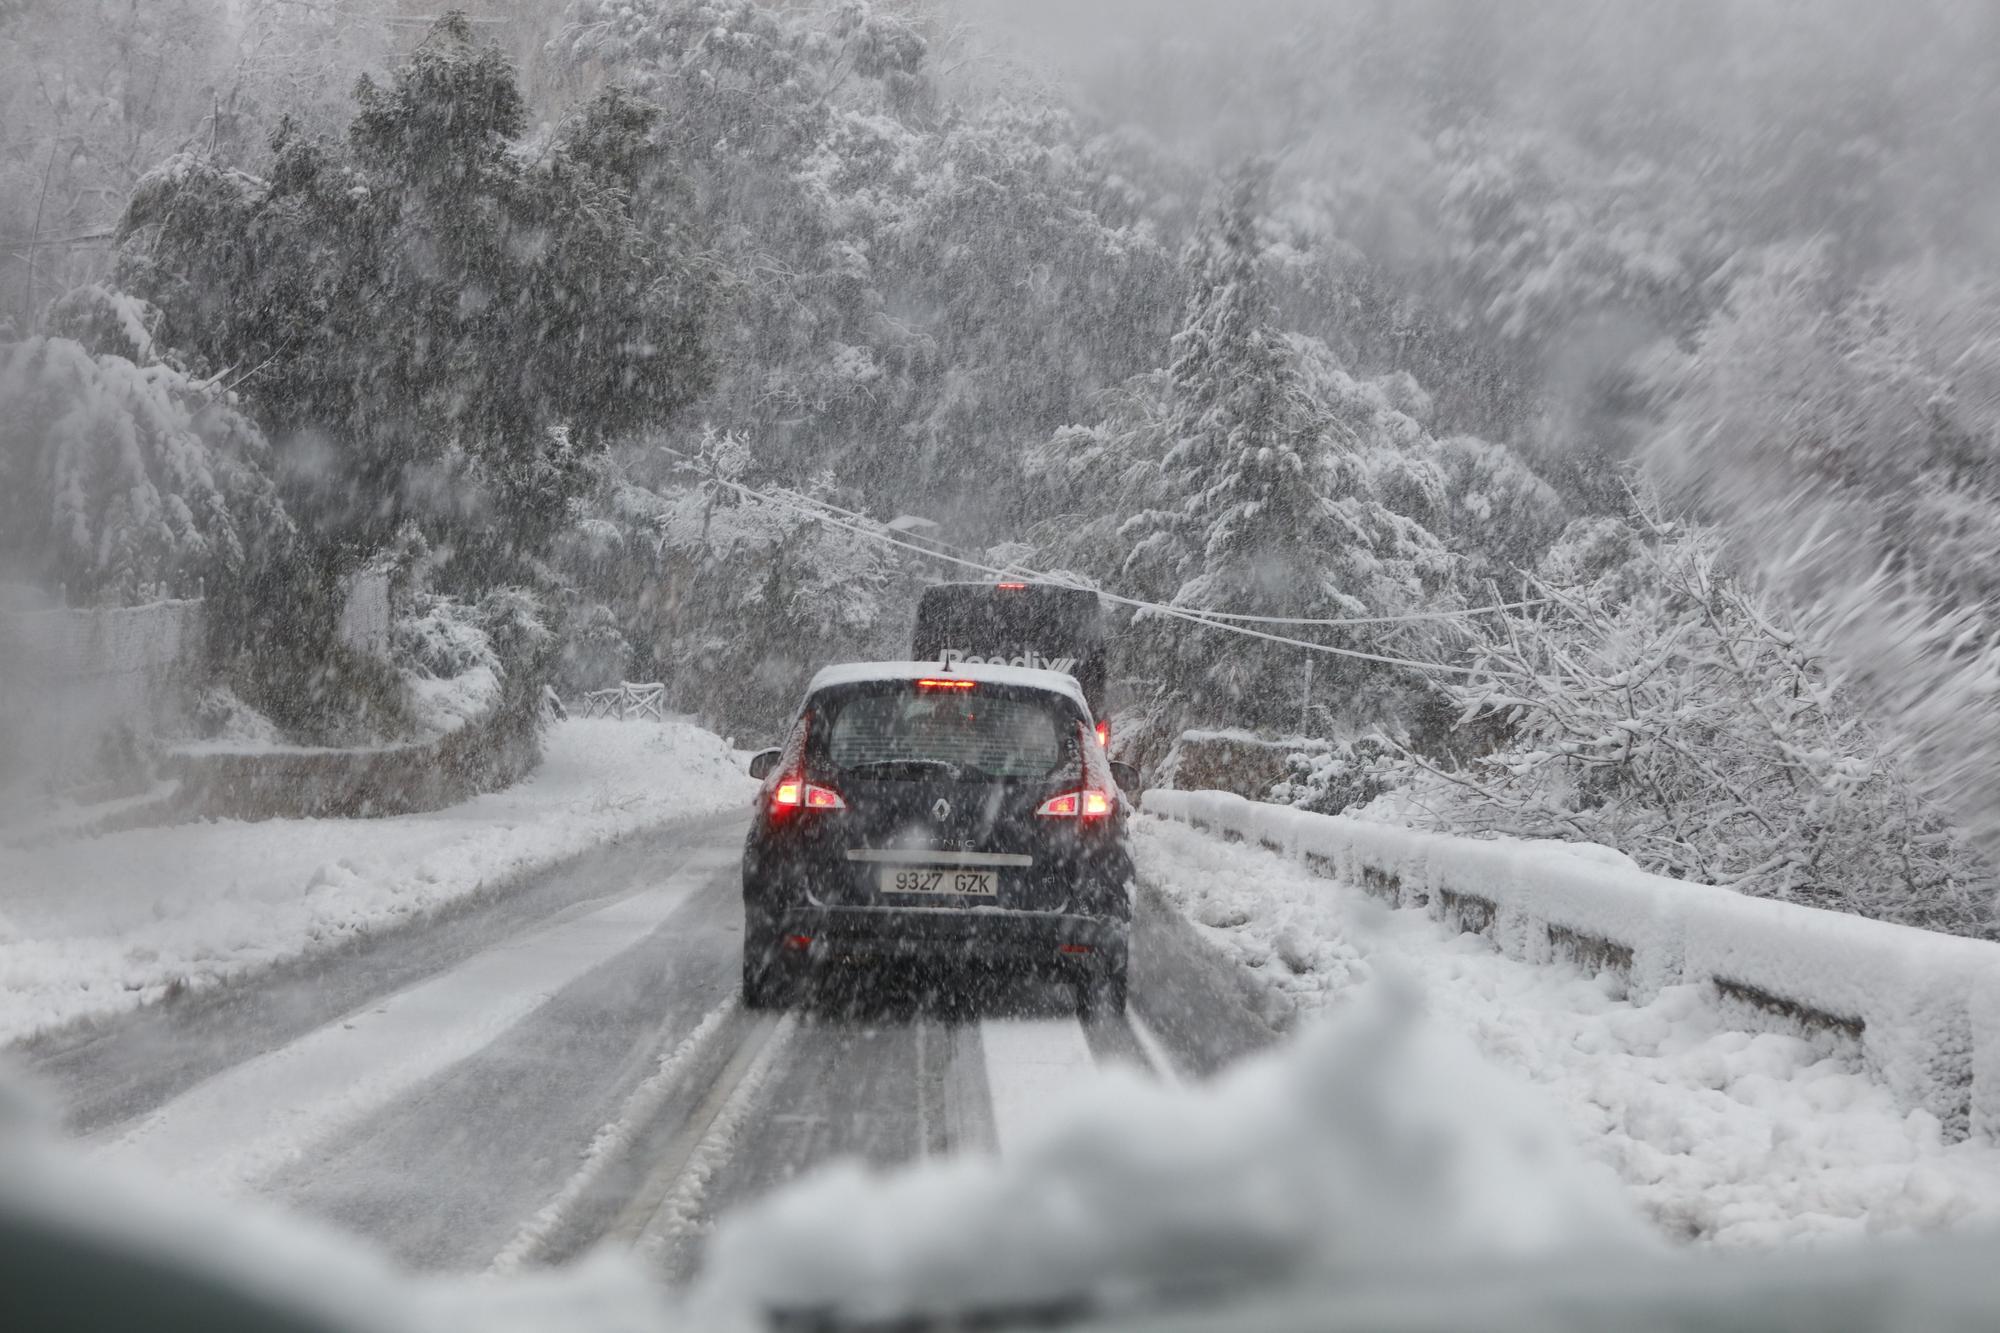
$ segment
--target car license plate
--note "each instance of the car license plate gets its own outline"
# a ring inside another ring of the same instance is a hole
[[[972,896],[997,896],[999,876],[997,870],[912,866],[883,866],[880,871],[879,886],[884,893]]]

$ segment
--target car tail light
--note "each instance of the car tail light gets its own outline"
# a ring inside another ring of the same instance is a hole
[[[1011,581],[1002,581],[995,584],[997,590],[1016,591],[1025,590],[1028,586],[1027,582]]]
[[[1036,810],[1039,816],[1054,818],[1078,818],[1086,820],[1108,816],[1112,808],[1112,798],[1108,792],[1089,788],[1085,788],[1062,793],[1047,800]]]
[[[916,681],[918,688],[925,690],[972,690],[976,684],[975,680],[964,678],[921,678]]]
[[[1101,748],[1108,748],[1110,735],[1110,724],[1108,720],[1102,720],[1096,723],[1095,731],[1098,742]]]
[[[773,808],[784,809],[803,808],[826,811],[847,809],[844,799],[833,789],[795,779],[787,779],[776,786],[772,799]]]

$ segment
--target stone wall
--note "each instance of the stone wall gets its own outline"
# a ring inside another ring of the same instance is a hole
[[[540,691],[509,692],[493,712],[439,737],[401,744],[345,749],[299,747],[230,752],[193,745],[170,753],[167,769],[178,781],[177,817],[258,820],[277,818],[375,817],[439,809],[520,780],[540,761]]]
[[[1167,786],[1181,790],[1203,790],[1232,792],[1254,800],[1267,799],[1274,785],[1288,776],[1290,755],[1326,751],[1329,747],[1326,741],[1310,738],[1271,738],[1244,731],[1190,731],[1181,734],[1161,771]]]

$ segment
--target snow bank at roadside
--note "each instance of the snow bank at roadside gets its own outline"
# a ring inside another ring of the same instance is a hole
[[[1255,803],[1227,793],[1162,791],[1147,794],[1149,810],[1257,841],[1357,883],[1373,883],[1407,902],[1431,897],[1433,910],[1471,921],[1512,957],[1542,963],[1565,951],[1614,960],[1622,979],[1643,999],[1677,984],[1712,984],[1745,1006],[1745,1023],[1768,1029],[1773,1012],[1851,1037],[1867,1066],[1904,1105],[1936,1115],[1952,1138],[1978,1133],[2000,1139],[2000,945],[1676,880],[1605,862],[1602,855],[1543,842],[1457,837]]]
[[[721,739],[690,724],[572,720],[549,730],[542,767],[517,786],[427,814],[372,820],[285,820],[196,824],[137,830],[32,849],[0,850],[0,1043],[72,1020],[116,1011],[159,998],[171,984],[202,986],[416,918],[500,880],[536,870],[633,830],[747,804],[756,785]]]
[[[1533,966],[1418,910],[1394,910],[1289,858],[1252,845],[1232,844],[1184,825],[1147,818],[1134,828],[1140,871],[1218,948],[1261,982],[1274,1016],[1303,1019],[1327,1007],[1386,965],[1416,979],[1438,1021],[1469,1036],[1486,1058],[1540,1083],[1564,1107],[1576,1143],[1620,1175],[1648,1213],[1670,1234],[1729,1244],[1751,1244],[2000,1223],[2000,1149],[1976,1142],[1946,1143],[1939,1120],[1924,1109],[1904,1110],[1852,1051],[1829,1039],[1743,1031],[1703,985],[1678,984],[1632,999],[1621,981],[1560,960]]]
[[[1207,1084],[1178,1090],[1123,1072],[1079,1086],[1033,1137],[999,1157],[961,1157],[879,1174],[858,1163],[839,1164],[724,1221],[709,1248],[693,1308],[825,1310],[860,1319],[1042,1306],[1129,1294],[1237,1292],[1310,1277],[1406,1274],[1555,1253],[1582,1256],[1648,1251],[1655,1243],[1611,1174],[1586,1162],[1562,1137],[1559,1119],[1521,1082],[1497,1074],[1461,1039],[1424,1016],[1407,987],[1379,982],[1337,1017]]]

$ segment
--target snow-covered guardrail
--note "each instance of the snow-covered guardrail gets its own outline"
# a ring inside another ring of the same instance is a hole
[[[1555,844],[1442,835],[1259,803],[1228,793],[1157,790],[1145,793],[1144,810],[1301,859],[1313,870],[1491,937],[1510,956],[1537,963],[1568,957],[1594,968],[1616,970],[1641,1000],[1675,984],[1705,984],[1747,1027],[1826,1032],[1851,1046],[1906,1107],[1935,1114],[1947,1138],[2000,1141],[2000,946],[1782,902],[1744,897],[1727,889],[1652,875]]]

